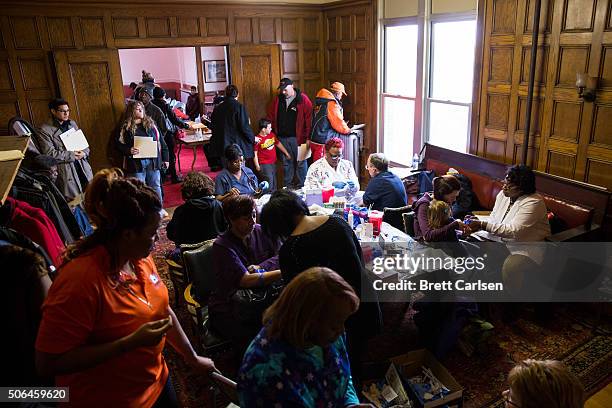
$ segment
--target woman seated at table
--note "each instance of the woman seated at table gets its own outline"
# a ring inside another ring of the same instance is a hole
[[[216,197],[220,202],[231,196],[236,196],[242,194],[252,196],[261,193],[258,180],[253,171],[244,165],[244,161],[242,149],[237,144],[232,144],[227,147],[224,152],[225,160],[225,168],[216,176],[215,183],[215,193]]]
[[[355,315],[351,316],[347,323],[348,342],[351,359],[356,374],[359,374],[359,355],[364,350],[366,339],[377,334],[381,326],[381,316],[376,294],[372,290],[362,294],[362,278],[364,267],[361,247],[357,238],[351,228],[342,218],[335,216],[311,216],[305,203],[293,192],[286,190],[279,190],[272,194],[267,204],[263,207],[260,217],[263,228],[271,235],[285,240],[279,252],[279,261],[284,281],[289,282],[309,267],[320,266],[329,268],[335,271],[349,283],[361,299],[367,298],[367,302],[363,303]],[[372,285],[365,285],[366,289]]]
[[[173,216],[167,227],[167,237],[178,247],[182,244],[192,244],[216,238],[221,233],[226,230],[226,222],[224,217],[221,203],[214,197],[214,184],[211,178],[202,172],[189,172],[181,185],[181,193],[185,203],[175,209]]]
[[[209,300],[209,310],[212,327],[222,335],[232,341],[240,353],[245,350],[248,343],[256,334],[261,326],[261,316],[257,316],[253,321],[244,321],[244,316],[236,316],[231,300],[232,295],[240,288],[252,288],[265,286],[280,279],[281,275],[278,265],[278,250],[280,246],[280,241],[270,238],[263,231],[260,225],[256,224],[256,206],[253,198],[246,195],[230,196],[223,201],[223,210],[229,225],[229,229],[215,240],[212,248],[213,268],[216,279],[216,286]]]
[[[358,179],[355,173],[353,165],[350,161],[342,159],[343,155],[343,142],[340,138],[334,137],[325,142],[325,155],[310,166],[307,173],[304,188],[309,189],[320,189],[334,187],[340,189],[347,189],[353,193],[359,190],[360,187]]]
[[[359,308],[359,299],[349,284],[331,269],[316,267],[302,272],[285,288],[279,298],[264,314],[263,322],[264,326],[249,347],[244,357],[239,374],[238,387],[240,406],[246,408],[259,406],[346,407],[358,405],[359,401],[353,385],[343,332],[345,320]]]
[[[516,165],[509,168],[505,176],[503,188],[498,194],[488,222],[472,219],[469,225],[470,230],[475,231],[482,229],[506,240],[527,242],[542,241],[551,234],[550,227],[547,216],[547,210],[543,197],[536,192],[535,175],[529,167],[524,165]]]
[[[448,241],[456,241],[456,234],[455,230],[466,228],[461,220],[456,220],[451,217],[448,218],[443,226],[431,225],[428,217],[429,207],[434,199],[444,202],[451,206],[460,192],[461,187],[459,182],[453,175],[444,175],[433,179],[433,192],[424,194],[414,205],[415,216],[414,223],[415,239],[429,242]]]

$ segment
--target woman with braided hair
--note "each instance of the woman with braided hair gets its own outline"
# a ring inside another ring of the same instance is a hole
[[[36,344],[38,369],[42,375],[55,376],[57,386],[70,386],[70,406],[171,407],[178,406],[162,351],[167,341],[196,371],[207,373],[215,369],[212,360],[196,355],[168,302],[168,291],[157,272],[150,253],[156,240],[160,217],[161,203],[157,192],[135,178],[123,178],[119,169],[106,169],[97,173],[87,188],[85,208],[96,229],[93,234],[79,241],[66,251],[65,260],[43,306],[43,315]]]

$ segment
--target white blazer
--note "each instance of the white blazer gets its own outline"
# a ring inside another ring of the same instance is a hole
[[[486,226],[486,231],[492,234],[499,236],[505,240],[514,241],[527,242],[542,241],[551,235],[550,227],[547,216],[547,211],[543,197],[537,193],[522,196],[518,198],[507,213],[506,212],[511,200],[500,191],[497,196],[494,207],[490,215],[490,219]]]

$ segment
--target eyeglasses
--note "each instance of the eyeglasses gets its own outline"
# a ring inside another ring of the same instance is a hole
[[[343,154],[339,153],[341,154],[333,155],[330,154],[330,158],[333,159],[341,159],[343,156]]]
[[[513,407],[520,408],[520,406],[512,401],[510,399],[510,391],[509,389],[502,392],[502,396],[505,403],[506,407]]]
[[[56,112],[63,113],[69,113],[70,111],[70,109],[63,110],[57,109],[56,108]]]

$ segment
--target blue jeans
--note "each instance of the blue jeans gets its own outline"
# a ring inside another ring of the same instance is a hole
[[[272,192],[276,190],[276,165],[274,164],[261,164],[260,166],[261,170],[261,174],[265,180],[267,180],[270,186],[269,191]]]
[[[163,204],[163,199],[160,180],[160,172],[158,169],[154,169],[154,163],[152,159],[140,159],[142,166],[142,172],[138,172],[131,175],[133,177],[137,178],[156,191]]]
[[[307,165],[306,161],[296,162],[298,152],[297,137],[284,137],[279,139],[291,156],[291,159],[287,159],[286,156],[282,155],[283,173],[283,182],[285,187],[294,188],[300,188],[304,184],[307,172]],[[297,181],[293,181],[297,175]]]

